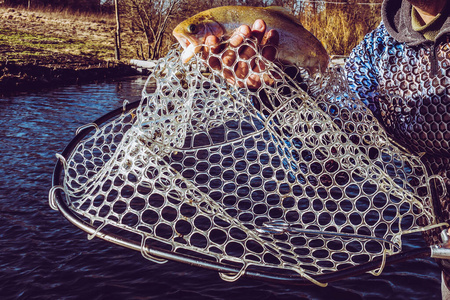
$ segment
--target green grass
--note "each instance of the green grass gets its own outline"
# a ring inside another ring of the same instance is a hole
[[[31,34],[23,32],[6,29],[0,29],[0,52],[0,56],[7,57],[9,61],[25,62],[30,59],[45,58],[51,59],[50,55],[68,55],[81,56],[103,60],[114,58],[114,49],[113,45],[108,46],[88,41],[78,40],[70,38],[46,36],[41,34]]]

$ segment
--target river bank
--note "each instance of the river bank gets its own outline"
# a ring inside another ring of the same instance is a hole
[[[79,66],[71,66],[65,63],[55,63],[53,67],[45,66],[33,63],[22,63],[6,62],[0,61],[0,68],[0,96],[4,96],[14,94],[18,92],[34,91],[51,88],[52,87],[73,84],[79,84],[104,81],[127,76],[132,76],[138,74],[137,70],[129,65],[122,63],[99,62],[99,64]]]
[[[130,46],[133,40],[133,34],[126,32],[122,36],[124,42],[121,51],[122,61],[115,60],[114,45],[114,35],[115,25],[113,17],[108,15],[92,15],[76,13],[52,11],[35,11],[17,8],[0,7],[0,97],[24,91],[33,91],[61,85],[94,82],[137,74],[136,70],[127,63],[133,55]]]

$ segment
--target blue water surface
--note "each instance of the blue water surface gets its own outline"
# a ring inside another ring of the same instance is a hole
[[[379,277],[368,274],[332,283],[326,288],[314,286],[293,286],[269,283],[244,278],[232,283],[222,281],[216,272],[202,269],[179,263],[171,262],[162,265],[153,263],[143,258],[140,253],[111,244],[99,239],[87,240],[87,235],[70,223],[58,212],[52,210],[48,204],[48,193],[51,186],[51,177],[56,160],[55,153],[61,153],[67,143],[73,138],[78,127],[91,122],[111,110],[121,107],[124,100],[133,101],[139,100],[146,77],[136,77],[118,82],[91,84],[80,86],[68,86],[37,93],[26,94],[0,99],[0,172],[0,294],[0,299],[231,299],[413,299],[440,299],[440,271],[432,259],[415,259],[387,267]],[[405,240],[408,247],[425,246],[419,234]]]

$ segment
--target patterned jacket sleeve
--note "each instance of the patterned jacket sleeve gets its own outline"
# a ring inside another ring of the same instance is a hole
[[[345,67],[351,91],[355,93],[363,103],[365,103],[373,112],[376,117],[379,118],[378,92],[378,74],[380,74],[376,62],[378,53],[384,48],[381,35],[385,32],[384,25],[380,24],[378,28],[366,35],[364,39],[353,49],[346,63]]]

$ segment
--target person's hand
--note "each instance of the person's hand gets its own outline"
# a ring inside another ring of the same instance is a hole
[[[273,80],[269,75],[264,75],[262,79],[258,74],[253,74],[249,76],[249,68],[256,72],[264,71],[266,65],[256,58],[251,59],[256,53],[252,47],[247,46],[239,49],[239,58],[236,57],[236,52],[232,50],[227,50],[221,55],[222,62],[215,57],[209,58],[208,65],[212,68],[218,70],[222,70],[222,63],[229,67],[235,63],[236,59],[240,59],[235,66],[233,72],[225,67],[223,71],[224,77],[232,84],[236,84],[240,87],[245,87],[245,83],[241,81],[247,77],[246,86],[251,89],[256,89],[261,86],[261,80],[264,80],[269,85],[273,84]],[[276,50],[274,46],[278,46],[279,36],[277,31],[271,30],[266,33],[266,23],[259,19],[254,22],[251,29],[248,25],[243,25],[239,27],[229,41],[231,47],[236,48],[242,44],[245,38],[252,38],[256,39],[256,43],[255,48],[265,46],[262,53],[263,57],[271,61],[275,60],[276,54]],[[216,54],[223,50],[219,45],[219,38],[215,36],[211,35],[205,39],[205,43],[208,48],[205,53],[206,54],[209,49]],[[244,60],[250,60],[250,67]]]

